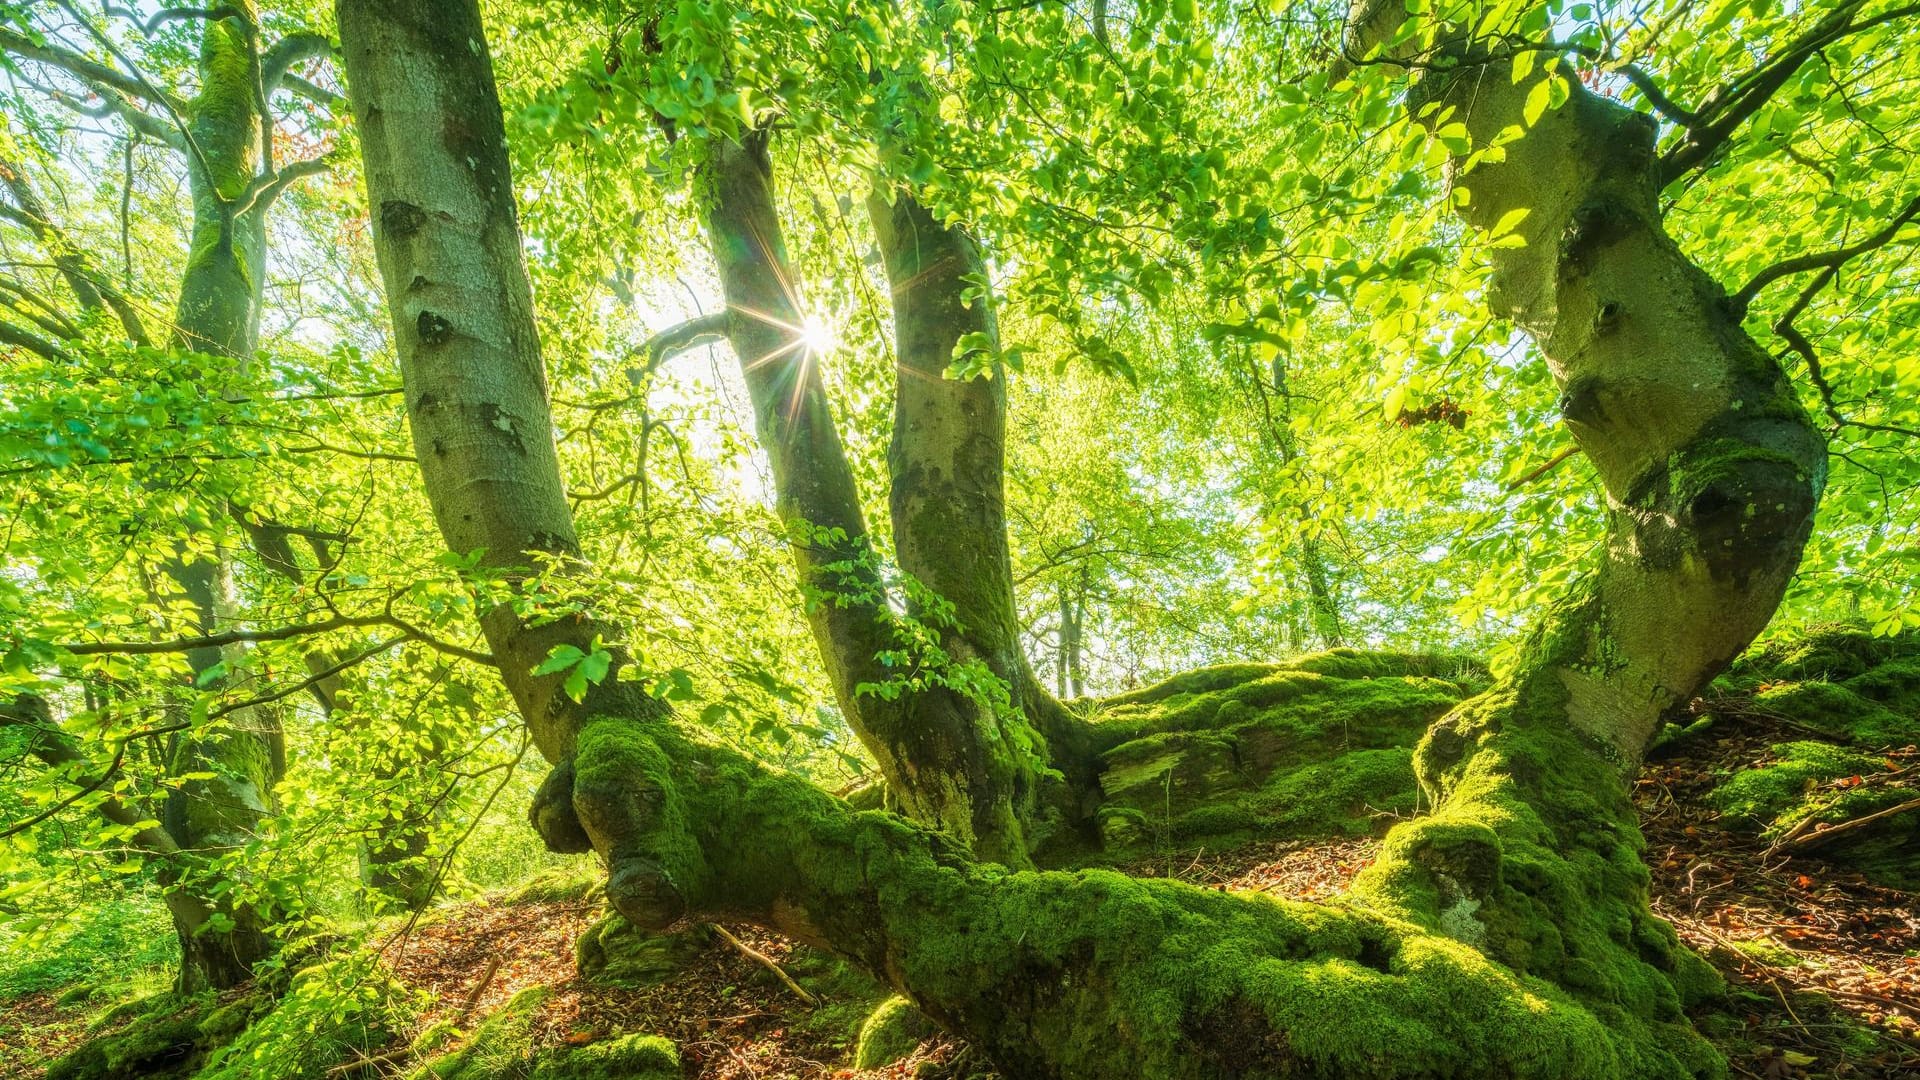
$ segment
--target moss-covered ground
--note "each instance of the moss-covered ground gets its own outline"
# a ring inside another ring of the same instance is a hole
[[[440,910],[404,934],[382,935],[285,980],[280,997],[246,993],[219,999],[135,998],[132,983],[102,989],[67,975],[0,1001],[0,1076],[270,1078],[361,1076],[496,1080],[704,1077],[958,1078],[990,1075],[984,1062],[924,1023],[872,981],[827,956],[746,927],[731,928],[818,999],[809,1006],[760,963],[711,933],[652,940],[607,917],[592,871],[546,875],[492,901]],[[1920,666],[1909,681],[1909,646],[1840,630],[1762,647],[1725,677],[1691,723],[1670,730],[1637,791],[1656,910],[1729,981],[1727,997],[1693,1002],[1689,1015],[1741,1075],[1869,1078],[1914,1075],[1920,1060],[1920,932],[1912,894],[1864,877],[1848,844],[1766,857],[1776,840],[1886,805],[1920,769],[1898,741],[1920,713]],[[1466,660],[1333,652],[1283,665],[1211,668],[1109,701],[1097,721],[1111,773],[1104,816],[1133,824],[1109,828],[1104,851],[1064,853],[1063,862],[1111,862],[1133,876],[1172,877],[1213,889],[1318,901],[1343,889],[1376,859],[1385,825],[1419,813],[1411,749],[1433,718],[1479,687],[1484,673]],[[1472,837],[1439,820],[1395,842],[1433,845],[1434,859],[1472,851]],[[44,1031],[50,1047],[80,1050],[44,1070],[52,1054],[21,1053]],[[1214,1032],[1225,1054],[1244,1033]],[[1509,851],[1505,874],[1530,872]],[[1880,860],[1913,863],[1911,849]],[[1510,940],[1506,952],[1544,947]]]

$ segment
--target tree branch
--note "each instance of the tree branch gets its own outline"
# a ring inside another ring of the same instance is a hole
[[[723,310],[692,319],[660,332],[648,340],[636,353],[640,361],[639,366],[626,369],[626,375],[632,385],[639,386],[664,362],[681,352],[707,342],[725,339],[729,323],[727,311]]]
[[[74,358],[58,345],[12,323],[0,321],[0,345],[11,345],[24,348],[45,358],[60,363],[71,363]]]
[[[1809,253],[1784,260],[1762,270],[1729,299],[1730,309],[1736,318],[1743,317],[1758,293],[1773,282],[1792,275],[1816,269],[1838,270],[1843,264],[1855,257],[1878,249],[1891,243],[1906,224],[1920,214],[1920,197],[1915,197],[1880,231],[1854,244],[1822,252]]]
[[[197,19],[212,21],[229,18],[252,22],[246,12],[237,7],[225,5],[219,7],[207,8],[173,7],[160,9],[141,26],[145,33],[152,34],[167,22]]]
[[[93,274],[81,249],[72,243],[55,223],[17,162],[0,158],[0,182],[13,196],[17,210],[0,205],[0,214],[18,222],[44,246],[83,309],[91,311],[105,305],[111,308],[131,341],[142,346],[148,342],[142,319],[125,297],[109,283]]]
[[[1773,329],[1806,364],[1809,377],[1822,401],[1824,411],[1839,426],[1920,438],[1920,430],[1893,425],[1884,425],[1850,419],[1839,410],[1835,396],[1835,391],[1810,340],[1795,326],[1795,321],[1805,310],[1815,296],[1837,277],[1839,266],[1835,264],[1826,267],[1807,287],[1774,325]]]
[[[258,209],[264,213],[291,184],[301,179],[325,173],[332,168],[332,161],[326,156],[291,163],[272,173],[255,177],[244,192],[234,202],[234,213],[236,217]]]
[[[195,138],[181,112],[184,105],[152,84],[108,37],[64,0],[55,1],[83,26],[96,41],[131,72],[129,78],[166,112],[177,130],[179,139],[195,160],[209,186],[217,189],[216,177],[209,160]]]
[[[203,636],[152,641],[115,641],[79,642],[57,646],[67,653],[78,656],[107,654],[126,655],[149,655],[223,647],[230,644],[281,641],[344,629],[383,626],[392,628],[439,651],[481,664],[494,664],[493,656],[439,640],[418,627],[396,616],[390,610],[374,616],[337,615],[329,619],[262,630],[235,630]]]
[[[0,29],[0,50],[65,71],[98,89],[104,88],[167,108],[177,104],[166,94],[146,81],[57,46],[38,43],[26,36],[10,30]]]
[[[1920,13],[1920,4],[1910,4],[1858,22],[1852,21],[1867,0],[1845,0],[1775,57],[1713,94],[1702,108],[1685,141],[1662,158],[1660,178],[1663,188],[1690,170],[1708,164],[1744,122],[1769,101],[1813,54],[1842,37]]]
[[[269,94],[280,89],[292,66],[301,61],[331,54],[332,46],[326,37],[312,33],[294,33],[282,38],[267,50],[261,59],[262,81]]]
[[[0,280],[0,293],[11,293],[18,301],[0,298],[0,303],[5,303],[17,313],[56,338],[71,339],[80,337],[80,330],[59,307],[38,293],[14,281]]]
[[[27,750],[53,769],[87,761],[72,737],[54,723],[48,704],[36,695],[22,694],[0,710],[0,726],[25,726],[39,733]],[[79,790],[27,819],[0,830],[0,840],[31,829],[104,787],[120,772],[128,746],[137,739],[185,729],[189,724],[180,723],[134,732],[118,739],[113,759],[97,778],[81,783]],[[138,828],[133,839],[154,854],[174,854],[180,848],[170,833],[157,824],[141,825],[148,818],[117,795],[108,794],[99,807],[102,814],[117,825]]]

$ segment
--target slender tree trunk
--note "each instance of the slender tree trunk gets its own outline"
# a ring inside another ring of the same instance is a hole
[[[1308,602],[1316,633],[1323,647],[1336,648],[1346,644],[1346,633],[1341,619],[1338,600],[1332,590],[1325,557],[1317,539],[1307,538],[1298,542],[1297,557],[1307,590]]]
[[[985,858],[1017,866],[1028,863],[1027,813],[1034,804],[1033,763],[1040,748],[1016,710],[1038,691],[1013,638],[1002,637],[1012,620],[1010,588],[1002,606],[990,591],[974,591],[945,567],[932,566],[920,536],[938,524],[929,519],[900,527],[924,496],[913,492],[902,503],[896,478],[894,512],[900,563],[929,592],[954,605],[951,619],[932,614],[923,595],[909,595],[909,614],[935,627],[948,660],[931,685],[917,690],[890,686],[903,672],[880,662],[881,654],[910,648],[896,626],[815,357],[805,349],[802,313],[776,212],[765,133],[755,132],[740,143],[714,141],[707,169],[706,221],[729,311],[729,335],[754,402],[757,433],[773,467],[778,512],[789,533],[812,627],[844,713],[878,763],[901,808],[912,817],[945,828]],[[966,438],[918,388],[921,379],[902,376],[900,414],[915,431],[895,437],[894,469],[914,474],[907,487],[934,480],[926,474],[938,440]],[[1004,440],[1003,409],[982,413],[1000,426],[986,450],[998,522],[999,453]],[[975,659],[1012,689],[1008,702],[958,668]],[[1003,526],[982,536],[985,570],[1007,561]],[[900,352],[924,352],[922,324],[909,322]],[[984,628],[976,640],[952,625]],[[909,317],[922,317],[917,300],[907,300]],[[940,381],[945,361],[932,368],[931,378]],[[1010,583],[1010,570],[1000,571],[999,584]]]
[[[46,247],[49,257],[85,313],[91,314],[110,307],[130,341],[138,344],[148,344],[144,322],[131,304],[105,276],[97,274],[84,255],[53,221],[45,205],[33,188],[19,162],[0,158],[0,184],[8,190],[19,213],[17,217],[39,243]]]
[[[1705,987],[1701,966],[1650,911],[1625,782],[1663,709],[1693,690],[1766,621],[1797,558],[1820,481],[1821,448],[1774,363],[1717,310],[1715,293],[1646,215],[1601,242],[1573,243],[1574,283],[1548,242],[1539,285],[1560,282],[1557,310],[1578,331],[1596,289],[1631,305],[1615,342],[1559,337],[1538,307],[1518,310],[1571,390],[1592,375],[1601,412],[1572,417],[1612,499],[1613,543],[1604,571],[1553,614],[1517,673],[1434,726],[1420,757],[1440,800],[1433,816],[1396,828],[1348,906],[1318,907],[1099,872],[1043,873],[979,865],[941,833],[882,812],[859,813],[800,779],[766,770],[673,718],[661,702],[608,681],[575,705],[529,671],[548,643],[618,643],[617,627],[565,621],[530,630],[503,607],[485,617],[500,671],[556,768],[535,806],[535,824],[560,849],[592,846],[610,861],[609,900],[635,924],[661,928],[685,917],[750,920],[847,955],[983,1050],[1011,1077],[1676,1077],[1714,1074],[1720,1063],[1687,1026],[1681,1005]],[[571,529],[553,448],[495,93],[476,4],[341,0],[339,14],[380,254],[423,475],[448,544],[509,573],[533,551],[570,550]],[[1576,100],[1509,147],[1509,195],[1483,180],[1475,194],[1535,204],[1545,239],[1561,237],[1574,207],[1616,195],[1632,210],[1655,205],[1648,175],[1622,176],[1609,133],[1644,130],[1636,117],[1575,87]],[[1470,101],[1470,128],[1490,134],[1517,120],[1526,86],[1511,91],[1502,67]],[[1570,207],[1539,212],[1540,197],[1569,192]],[[1529,264],[1505,262],[1518,285]]]
[[[265,258],[264,211],[236,214],[234,205],[260,168],[259,62],[255,10],[247,3],[233,16],[204,20],[199,59],[200,91],[188,105],[187,126],[198,152],[188,155],[194,213],[190,251],[175,312],[175,346],[228,358],[245,367],[254,351]],[[274,788],[284,770],[285,750],[277,714],[257,707],[237,713],[219,729],[180,740],[169,763],[172,773],[211,773],[213,778],[184,783],[170,795],[163,818],[181,849],[202,855],[228,852],[244,844],[274,807]],[[202,906],[216,917],[209,920],[175,919],[183,950],[181,989],[226,988],[248,979],[253,964],[273,951],[260,914],[248,906],[226,901]],[[233,616],[239,605],[229,557],[218,555],[186,557],[169,565],[169,576],[197,614],[195,632],[207,635]],[[191,652],[189,662],[197,683],[220,661],[243,664],[243,648]],[[205,887],[192,867],[171,872],[188,890]]]

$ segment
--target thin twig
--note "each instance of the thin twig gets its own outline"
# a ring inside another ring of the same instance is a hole
[[[803,988],[784,971],[774,960],[746,944],[718,923],[708,924],[727,942],[744,955],[762,965],[772,972],[796,995],[811,1007],[818,1007],[820,1003],[818,998]]]

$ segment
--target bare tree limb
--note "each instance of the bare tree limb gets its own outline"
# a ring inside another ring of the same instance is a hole
[[[325,107],[337,114],[346,103],[345,98],[310,81],[296,74],[289,72],[280,77],[278,89],[286,91]]]
[[[39,43],[24,35],[11,30],[0,29],[0,51],[60,69],[97,88],[106,88],[168,109],[179,103],[146,81],[58,46]]]
[[[1730,309],[1737,318],[1743,316],[1759,293],[1767,286],[1785,277],[1815,269],[1838,269],[1849,260],[1888,245],[1895,239],[1903,227],[1920,214],[1920,197],[1915,197],[1880,231],[1854,244],[1822,252],[1808,253],[1783,260],[1762,270],[1729,299]]]
[[[73,360],[72,356],[55,343],[17,325],[4,321],[0,321],[0,345],[11,345],[26,349],[47,359],[62,363],[69,363]]]
[[[66,0],[56,0],[59,6],[87,30],[90,35],[131,73],[129,78],[168,114],[182,141],[211,187],[217,187],[216,177],[207,156],[194,137],[181,111],[184,105],[172,96],[155,87],[129,58],[91,21],[85,18]]]
[[[203,636],[152,641],[113,641],[79,642],[57,646],[71,655],[149,655],[223,647],[230,644],[281,641],[344,629],[384,626],[399,630],[410,638],[446,653],[478,663],[491,664],[494,659],[489,655],[439,640],[388,610],[378,615],[366,616],[337,615],[329,619],[260,630],[234,630]]]
[[[727,312],[723,310],[692,319],[660,332],[648,340],[635,354],[640,362],[639,366],[627,369],[627,376],[632,385],[639,386],[664,362],[680,352],[707,342],[725,339],[729,321]]]
[[[269,94],[280,88],[292,66],[302,61],[331,54],[332,45],[324,36],[312,33],[294,33],[280,39],[263,54],[261,62],[262,81]]]
[[[270,174],[257,175],[234,203],[234,212],[237,217],[256,210],[265,212],[290,185],[304,178],[322,174],[330,170],[334,163],[325,156],[291,163]]]

